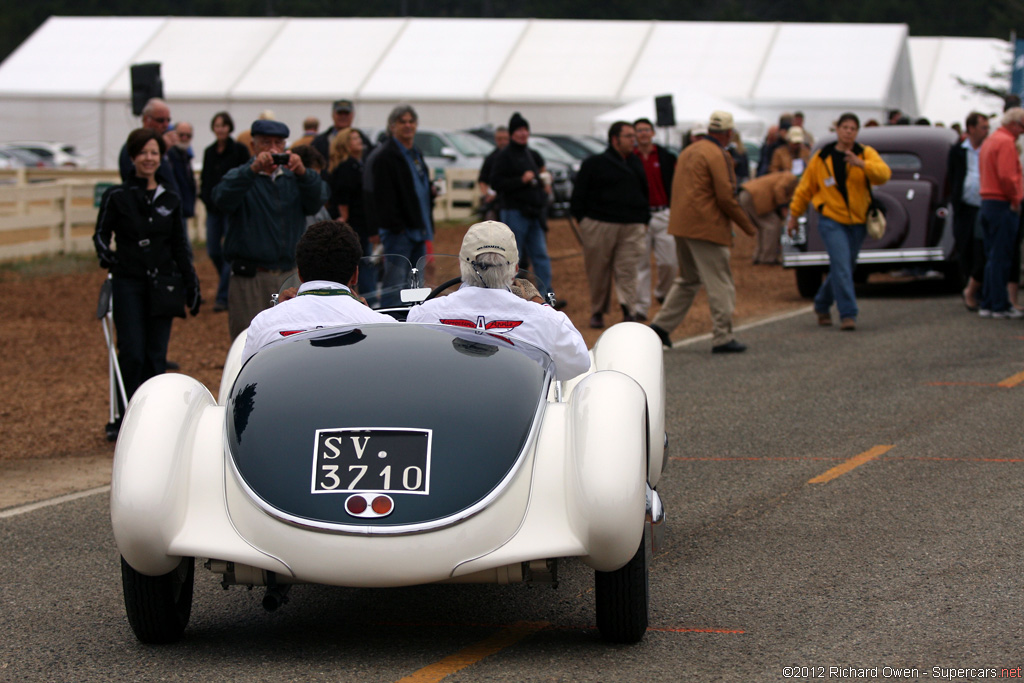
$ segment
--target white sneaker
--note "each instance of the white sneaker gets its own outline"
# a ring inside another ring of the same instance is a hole
[[[982,308],[978,310],[978,316],[982,318],[993,318],[993,313],[991,310]]]
[[[1012,306],[1008,310],[1003,312],[1003,317],[1007,319],[1020,319],[1024,318],[1024,312],[1017,308]]]

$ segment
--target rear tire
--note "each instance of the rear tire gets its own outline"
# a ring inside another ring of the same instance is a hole
[[[816,267],[802,267],[795,270],[797,288],[801,296],[806,299],[813,299],[817,293],[822,283],[824,272],[822,268]]]
[[[163,644],[175,642],[181,638],[190,618],[194,583],[194,558],[185,556],[174,570],[161,576],[147,576],[136,571],[121,557],[121,563],[123,592],[128,621],[138,640],[148,644]]]
[[[629,562],[620,569],[609,572],[595,571],[595,594],[597,625],[602,638],[607,641],[618,643],[635,643],[641,641],[648,627],[648,604],[649,600],[648,569],[646,546],[647,538],[645,534],[637,551]]]

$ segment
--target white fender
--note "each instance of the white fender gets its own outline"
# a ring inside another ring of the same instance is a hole
[[[586,376],[575,388],[570,400],[570,448],[566,462],[567,507],[571,526],[582,541],[587,551],[585,562],[599,571],[612,571],[625,565],[635,553],[644,532],[646,484],[646,431],[644,392],[637,382],[620,372],[602,371]]]
[[[648,326],[636,323],[621,323],[613,326],[600,336],[592,351],[596,371],[615,370],[630,376],[642,387],[646,395],[649,417],[649,482],[653,489],[657,485],[664,467],[665,403],[665,387],[662,346],[658,337]]]
[[[205,408],[216,405],[210,392],[197,380],[178,374],[163,374],[148,380],[133,395],[124,417],[114,455],[110,504],[112,525],[118,549],[127,562],[140,573],[156,576],[170,572],[179,562],[181,558],[167,555],[166,550],[186,515],[190,454],[196,423]]]
[[[224,406],[228,398],[232,386],[240,370],[242,363],[241,358],[247,338],[247,329],[236,337],[232,344],[226,357],[223,371],[218,393],[218,404]]]

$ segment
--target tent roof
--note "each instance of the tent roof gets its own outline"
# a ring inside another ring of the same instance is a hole
[[[229,101],[330,100],[343,95],[367,102],[409,101],[577,104],[612,105],[685,86],[712,93],[748,106],[854,104],[861,102],[883,107],[900,64],[908,28],[901,24],[820,24],[480,19],[376,19],[51,17],[0,66],[0,97],[36,96],[123,99],[130,93],[129,65],[147,61],[159,61],[168,98]],[[344,56],[332,60],[330,46],[344,43]]]

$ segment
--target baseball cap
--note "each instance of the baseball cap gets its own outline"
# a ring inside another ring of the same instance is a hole
[[[709,120],[708,128],[709,132],[722,132],[732,130],[734,126],[734,120],[732,115],[728,112],[718,110],[712,113]]]
[[[255,136],[260,135],[283,138],[287,138],[290,133],[288,126],[282,122],[273,120],[265,120],[259,119],[254,121],[251,127],[251,134]]]
[[[470,262],[474,261],[479,255],[487,253],[495,253],[503,255],[511,265],[519,262],[519,256],[514,234],[506,224],[496,221],[484,221],[470,227],[463,240],[459,255],[460,259]]]
[[[334,102],[332,106],[332,110],[336,112],[349,113],[353,111],[354,107],[352,101],[347,99],[339,99]]]
[[[703,136],[708,134],[707,126],[702,123],[698,123],[691,128],[689,132],[691,137],[691,139],[698,136]]]
[[[805,143],[805,137],[803,129],[798,126],[793,126],[786,132],[786,140],[790,143]]]

